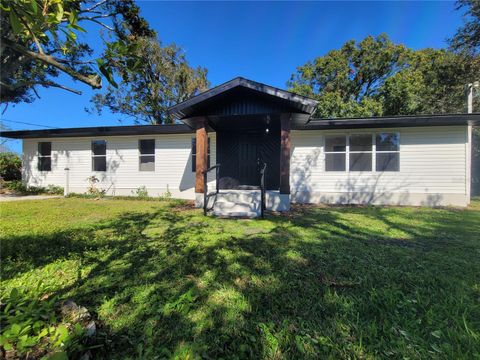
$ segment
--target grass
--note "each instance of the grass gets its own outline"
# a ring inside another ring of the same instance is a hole
[[[158,201],[69,198],[5,203],[1,204],[1,256],[2,290],[7,291],[14,287],[34,287],[41,281],[58,299],[71,298],[88,309],[99,320],[104,336],[96,357],[115,358],[171,358],[184,359],[205,358],[306,359],[329,358],[480,358],[480,201],[475,201],[467,210],[451,209],[369,207],[302,207],[287,216],[269,216],[264,220],[231,220],[203,217],[201,211],[188,208],[176,201]]]

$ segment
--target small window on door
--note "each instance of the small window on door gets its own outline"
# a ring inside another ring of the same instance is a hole
[[[51,142],[39,142],[38,145],[38,170],[41,171],[51,171]]]
[[[155,171],[155,139],[143,139],[139,141],[139,171]]]
[[[106,140],[93,140],[91,144],[92,154],[92,171],[106,172],[106,149],[107,145]]]
[[[192,172],[196,172],[196,138],[192,138],[191,145],[191,151],[192,157],[191,155],[192,165]],[[210,166],[210,138],[208,138],[208,142],[207,159],[207,168],[211,167]]]

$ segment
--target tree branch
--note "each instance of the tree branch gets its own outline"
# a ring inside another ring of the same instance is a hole
[[[111,27],[105,24],[98,20],[94,17],[81,17],[83,18],[78,18],[78,21],[86,20],[89,21],[96,23],[101,26],[105,28],[110,31],[114,31],[115,30]]]
[[[89,8],[88,8],[84,10],[81,11],[83,12],[90,12],[99,6],[100,6],[107,2],[107,0],[104,0],[100,1]]]
[[[56,83],[51,81],[28,81],[17,83],[12,85],[8,84],[6,84],[0,81],[0,85],[12,91],[25,87],[33,86],[36,85],[40,85],[46,87],[54,87],[58,88],[80,95],[82,94],[82,92]]]
[[[102,86],[101,82],[101,78],[97,75],[85,75],[81,74],[74,70],[62,64],[55,58],[49,55],[36,53],[6,38],[1,39],[4,44],[12,49],[32,58],[54,67],[66,73],[71,76],[71,77],[84,83],[95,89],[100,89]]]
[[[31,29],[27,22],[23,19],[23,17],[16,13],[13,7],[12,6],[12,11],[14,11],[16,15],[24,25],[25,26],[32,37],[35,44],[36,44],[38,51],[40,54],[44,54],[43,48],[40,43],[33,31]]]
[[[111,17],[115,15],[115,13],[104,14],[100,13],[99,15],[90,16],[78,17],[78,20],[91,20],[98,19],[107,18]]]

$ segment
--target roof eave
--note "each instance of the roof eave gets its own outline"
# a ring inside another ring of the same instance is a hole
[[[105,136],[121,136],[144,135],[171,134],[184,134],[193,132],[191,128],[183,124],[177,125],[145,125],[123,126],[110,126],[96,127],[45,129],[39,130],[6,131],[0,133],[1,137],[18,139],[39,138],[82,137]]]
[[[384,117],[362,118],[325,119],[311,119],[306,125],[294,127],[297,130],[310,130],[333,129],[363,128],[398,127],[442,126],[469,125],[480,125],[480,113],[472,114],[451,114],[429,115],[403,116]]]

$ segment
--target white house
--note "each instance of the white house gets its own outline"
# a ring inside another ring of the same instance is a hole
[[[472,125],[480,123],[480,114],[433,115],[347,119],[316,119],[311,117],[318,103],[314,100],[243,78],[236,78],[173,107],[170,112],[178,121],[178,125],[148,125],[78,128],[3,132],[2,137],[23,139],[23,181],[30,186],[58,185],[68,188],[69,192],[83,193],[87,190],[89,177],[95,175],[100,181],[98,186],[112,195],[132,195],[140,187],[145,187],[150,195],[155,196],[170,192],[173,197],[196,200],[197,205],[213,209],[218,215],[260,215],[263,203],[267,209],[288,210],[291,203],[328,203],[442,206],[446,205],[465,206],[470,203],[471,151]],[[206,185],[203,174],[210,168]]]

